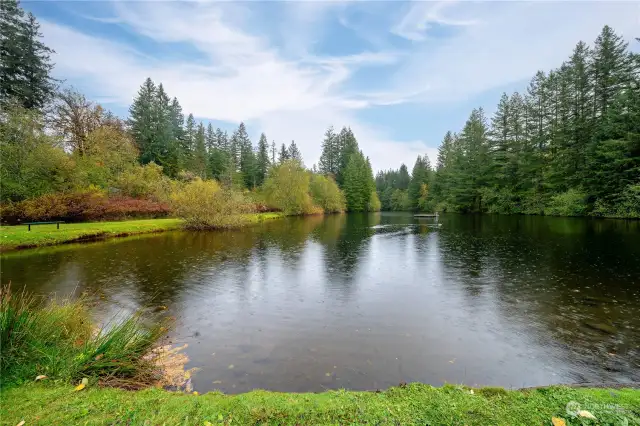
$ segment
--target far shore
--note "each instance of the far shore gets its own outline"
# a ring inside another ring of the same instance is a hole
[[[29,231],[26,224],[0,227],[0,252],[5,252],[40,247],[71,243],[102,240],[121,237],[178,230],[183,228],[183,220],[176,218],[163,218],[159,219],[148,219],[102,222],[62,223],[58,230],[55,224],[33,225]],[[256,213],[247,215],[246,225],[256,224],[266,220],[276,219],[284,217],[283,213],[269,212],[267,213]]]

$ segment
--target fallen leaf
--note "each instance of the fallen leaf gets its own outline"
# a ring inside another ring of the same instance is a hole
[[[231,363],[228,367],[228,369],[234,369],[234,365],[232,364]]]
[[[327,372],[325,375],[328,377],[332,376],[331,375],[331,373]]]
[[[194,390],[193,395],[198,396],[199,394],[196,390],[195,392]]]
[[[21,426],[25,425],[26,421],[25,423],[25,420],[20,421],[17,425],[17,426]]]
[[[593,414],[588,411],[584,410],[581,410],[578,412],[578,416],[586,418],[593,420],[596,420],[596,418]]]
[[[104,356],[104,354],[100,354],[96,356],[95,359],[96,361],[102,359]]]
[[[453,359],[448,362],[451,363],[453,364],[456,360],[456,358],[453,358]]]
[[[216,380],[211,383],[216,384],[220,384],[223,382],[219,380]]]
[[[82,383],[80,384],[79,385],[75,387],[74,391],[80,391],[84,389],[86,385]]]
[[[88,384],[88,378],[83,378],[81,382],[81,384],[85,385],[86,387]]]
[[[47,376],[45,375],[39,375],[35,378],[35,382],[36,381],[42,380],[47,378]]]
[[[552,422],[553,426],[566,426],[566,423],[564,419],[555,417],[552,417]]]

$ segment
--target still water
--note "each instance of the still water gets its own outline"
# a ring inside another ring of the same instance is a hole
[[[200,392],[215,389],[234,394],[256,388],[284,391],[320,391],[333,388],[376,389],[411,381],[521,387],[559,383],[640,381],[640,222],[562,218],[441,215],[438,230],[427,226],[431,219],[416,219],[410,214],[383,213],[283,219],[241,231],[193,233],[177,232],[7,254],[2,257],[2,282],[48,295],[87,291],[99,301],[95,316],[104,318],[119,310],[165,305],[169,314],[177,318],[170,340],[175,344],[188,344],[189,367],[201,368],[194,376],[194,388]]]

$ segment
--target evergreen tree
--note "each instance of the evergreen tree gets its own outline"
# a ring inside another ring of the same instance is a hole
[[[303,165],[303,162],[302,155],[294,141],[292,140],[290,145],[288,149],[288,158],[296,161],[301,165]]]
[[[193,158],[193,164],[191,169],[195,174],[199,176],[203,179],[207,179],[207,161],[206,140],[205,127],[201,121],[197,128],[195,139]]]
[[[208,123],[205,138],[205,143],[207,152],[211,154],[212,150],[218,146],[218,143],[216,139],[216,133],[213,128],[212,123]]]
[[[53,97],[56,91],[57,81],[50,75],[53,68],[50,56],[54,52],[41,41],[42,36],[38,22],[32,12],[25,15],[17,0],[3,0],[0,5],[0,105],[13,99],[26,108],[42,109]]]
[[[269,156],[269,147],[266,135],[262,133],[259,140],[258,146],[258,150],[256,158],[257,162],[256,171],[256,186],[261,186],[265,180],[267,176],[268,171],[270,167],[271,163]]]
[[[140,153],[139,159],[143,165],[153,160],[153,147],[156,137],[156,116],[155,112],[156,94],[157,90],[152,80],[148,77],[139,90],[129,110],[130,116],[128,122],[131,134],[137,146]]]
[[[290,159],[289,152],[285,144],[283,143],[279,154],[278,163],[281,164]]]
[[[424,157],[418,156],[412,171],[411,180],[408,189],[408,193],[410,208],[414,210],[423,210],[426,206],[425,199],[431,180],[431,169],[428,157],[425,155]]]
[[[232,170],[230,166],[230,158],[227,134],[217,127],[213,140],[213,146],[209,153],[209,175],[213,178],[219,180],[229,187],[232,183]]]
[[[336,177],[336,181],[341,188],[345,180],[344,174],[347,166],[351,158],[352,154],[359,152],[358,143],[353,133],[350,128],[343,127],[337,139],[338,149],[338,163]]]
[[[335,177],[338,174],[340,161],[339,141],[338,137],[335,133],[332,126],[326,130],[322,144],[322,152],[319,163],[319,172],[326,175],[331,175]]]
[[[239,170],[242,176],[245,188],[251,188],[255,187],[257,182],[256,173],[256,159],[251,141],[247,133],[244,123],[241,122],[237,130],[232,138],[233,142],[239,151],[239,155],[238,162]]]
[[[344,172],[344,185],[343,190],[346,198],[347,210],[356,212],[368,210],[370,200],[372,192],[372,186],[373,176],[370,175],[370,168],[367,161],[361,151],[352,154],[350,159]]]

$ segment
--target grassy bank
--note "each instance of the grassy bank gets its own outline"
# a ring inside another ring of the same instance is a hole
[[[473,390],[455,385],[436,388],[427,385],[415,384],[393,388],[378,393],[368,392],[334,391],[317,394],[296,394],[256,391],[238,395],[225,395],[213,392],[201,395],[175,393],[154,389],[133,392],[116,389],[103,389],[92,387],[76,393],[71,386],[32,384],[3,391],[2,424],[14,425],[25,419],[26,425],[43,424],[96,424],[239,425],[271,424],[302,425],[382,424],[487,425],[552,425],[552,417],[562,418],[567,425],[594,424],[640,424],[640,390],[575,389],[556,387],[526,391],[508,391],[492,388]],[[565,407],[572,401],[578,402],[579,409],[589,411],[597,420],[571,416]]]
[[[26,225],[0,227],[0,251],[4,251],[61,244],[87,240],[95,240],[149,233],[160,232],[179,229],[183,223],[181,219],[171,218],[159,219],[131,220],[126,221],[78,223],[61,224],[58,230],[54,224],[32,226],[30,232]],[[263,221],[282,217],[281,213],[259,213],[245,215],[247,224],[255,224]]]

